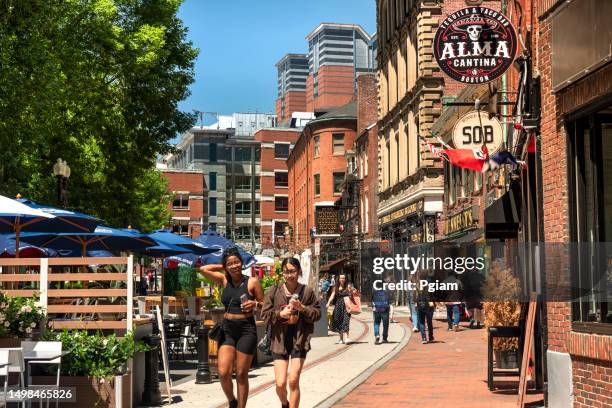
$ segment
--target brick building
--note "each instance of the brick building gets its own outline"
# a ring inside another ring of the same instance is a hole
[[[301,128],[265,128],[256,132],[254,138],[260,143],[261,151],[260,191],[261,195],[261,222],[260,226],[261,244],[263,248],[274,247],[280,249],[286,247],[285,234],[288,229],[288,204],[289,184],[287,164],[287,159],[289,152],[294,146],[301,132]]]
[[[315,212],[318,207],[333,207],[336,201],[341,195],[341,189],[347,167],[345,153],[352,148],[356,135],[357,116],[355,101],[331,111],[306,124],[289,155],[287,163],[289,181],[288,198],[288,218],[291,240],[294,249],[299,250],[309,248],[312,228],[315,227]],[[325,234],[331,239],[337,238],[338,234]]]
[[[307,35],[308,47],[309,72],[306,83],[306,110],[310,112],[324,112],[344,105],[354,100],[357,88],[356,81],[359,74],[375,70],[375,61],[373,57],[376,51],[376,40],[373,38],[358,25],[348,24],[322,23]]]
[[[515,243],[529,243],[528,250],[518,256],[503,255],[520,278],[525,292],[537,292],[541,301],[535,324],[535,378],[538,388],[546,390],[547,407],[612,406],[612,308],[609,301],[612,293],[612,251],[609,245],[612,235],[612,164],[612,68],[609,57],[612,36],[596,32],[612,20],[612,3],[602,0],[571,2],[552,0],[521,0],[507,5],[505,11],[525,41],[526,48],[506,77],[492,87],[503,91],[495,95],[488,86],[470,86],[461,91],[456,101],[472,103],[475,99],[492,104],[508,95],[513,107],[498,106],[498,114],[509,119],[504,138],[513,154],[527,163],[527,168],[486,173],[482,179],[478,174],[447,165],[445,169],[445,203],[443,219],[450,220],[467,209],[473,214],[471,225],[462,225],[463,234],[485,235],[487,242],[503,240],[507,247]],[[432,129],[449,143],[453,125],[461,114],[474,107],[455,106],[444,111]],[[457,231],[450,231],[446,238],[457,236]]]
[[[537,146],[541,167],[542,232],[545,242],[562,243],[578,242],[581,250],[565,252],[570,256],[545,258],[547,332],[548,406],[612,406],[612,271],[612,251],[609,244],[612,239],[612,170],[612,67],[609,56],[612,39],[609,30],[602,32],[598,27],[608,27],[612,18],[612,3],[605,0],[590,0],[578,2],[534,0],[534,14],[537,18],[536,69],[541,78],[542,109],[541,138]],[[567,27],[572,27],[571,35],[567,35]]]
[[[168,182],[168,192],[173,195],[173,200],[169,207],[173,213],[171,221],[171,228],[174,233],[195,238],[200,235],[206,216],[206,210],[204,204],[204,194],[205,188],[204,175],[203,171],[191,170],[163,169],[159,171]]]
[[[465,6],[465,0],[440,0],[378,0],[376,4],[378,49],[377,58],[379,84],[378,159],[378,196],[377,217],[382,239],[390,241],[393,252],[404,253],[408,247],[439,239],[441,231],[436,220],[443,209],[443,166],[439,159],[431,154],[418,137],[431,138],[431,129],[442,111],[442,95],[455,97],[464,86],[443,76],[433,57],[433,40],[440,18]]]
[[[354,148],[357,166],[358,178],[362,180],[359,204],[361,217],[361,231],[365,240],[375,240],[379,239],[378,221],[376,215],[376,209],[378,205],[378,166],[377,149],[378,129],[377,125],[378,113],[378,93],[376,77],[374,74],[363,74],[358,77],[357,109],[358,113],[357,124],[357,135]]]

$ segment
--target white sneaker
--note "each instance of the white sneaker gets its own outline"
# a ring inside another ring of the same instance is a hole
[[[346,339],[344,343],[344,344],[348,344],[347,345],[352,343],[353,341],[349,339]]]
[[[334,343],[336,344],[344,344],[346,343],[342,340],[339,340]]]
[[[418,332],[420,330],[418,328],[414,327],[413,327],[412,331],[414,332]]]

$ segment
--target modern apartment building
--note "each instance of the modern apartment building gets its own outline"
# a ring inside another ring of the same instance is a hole
[[[287,54],[276,64],[278,75],[278,96],[276,102],[276,114],[279,123],[285,123],[290,120],[293,112],[303,112],[307,111],[306,102],[306,86],[308,74],[308,58],[306,54]]]
[[[360,25],[348,24],[322,23],[305,37],[308,41],[308,63],[309,69],[306,87],[306,111],[326,111],[346,104],[354,100],[356,93],[356,79],[359,73],[372,72],[376,69],[375,61],[373,57],[377,43]]]
[[[190,169],[204,171],[205,182],[208,187],[204,198],[207,202],[207,210],[203,218],[203,229],[211,228],[249,248],[254,247],[260,240],[260,199],[260,142],[253,137],[258,129],[277,125],[273,114],[251,113],[236,113],[230,117],[220,117],[218,122],[209,126],[193,127],[189,132],[185,133],[177,145],[178,153],[168,158],[167,163],[169,169]]]

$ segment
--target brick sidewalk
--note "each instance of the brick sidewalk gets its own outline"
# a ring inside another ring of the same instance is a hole
[[[488,390],[486,381],[487,371],[487,351],[485,329],[469,330],[464,322],[460,332],[448,332],[446,322],[434,321],[434,336],[437,342],[430,344],[421,344],[420,333],[414,333],[409,342],[402,351],[339,402],[334,407],[373,407],[381,403],[387,406],[411,406],[433,408],[439,407],[470,408],[493,406],[497,408],[516,407],[517,395],[518,377],[508,377],[508,381],[495,382],[506,387],[500,391],[499,387],[494,393]],[[542,401],[542,394],[528,394],[525,401],[536,402],[533,406],[542,406],[535,401]],[[408,325],[408,318],[399,318],[400,322]]]

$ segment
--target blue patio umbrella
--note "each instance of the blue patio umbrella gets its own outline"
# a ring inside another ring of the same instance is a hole
[[[15,256],[19,258],[20,236],[21,230],[35,230],[38,225],[43,223],[50,219],[54,219],[54,216],[39,210],[32,208],[17,201],[0,195],[0,233],[15,233]]]
[[[15,249],[19,246],[20,237],[22,232],[61,232],[65,233],[72,232],[93,232],[97,226],[104,222],[100,219],[84,214],[68,210],[56,208],[39,204],[27,199],[10,200],[5,197],[1,197],[0,202],[0,233],[15,233]],[[42,214],[42,216],[34,216],[25,214],[11,214],[13,203],[17,203],[19,205],[29,209],[37,214]],[[19,252],[17,251],[15,256],[19,257]]]
[[[63,209],[40,204],[28,199],[17,199],[17,201],[29,207],[54,216],[54,218],[38,222],[34,230],[37,232],[71,233],[75,232],[79,233],[84,232],[94,232],[97,226],[101,225],[104,221],[96,217],[71,210]]]
[[[164,268],[168,268],[168,262],[174,262],[192,267],[197,266],[198,262],[202,263],[202,256],[191,253],[181,253],[183,254],[174,255],[167,257],[164,261]]]
[[[224,237],[217,232],[212,230],[207,230],[198,237],[196,241],[202,244],[209,249],[215,249],[212,253],[202,256],[201,260],[204,265],[211,264],[217,264],[221,263],[222,255],[224,250],[231,247],[236,247],[238,250],[243,262],[243,269],[252,266],[256,261],[253,255],[234,243],[234,242]]]
[[[86,255],[88,250],[127,251],[140,251],[146,248],[157,244],[154,240],[141,234],[136,234],[104,226],[97,226],[94,232],[88,233],[26,233],[22,234],[23,241],[39,246],[52,248],[58,251],[64,250],[81,251],[82,256]]]
[[[113,253],[107,250],[87,250],[87,257],[114,257]],[[77,257],[81,256],[82,249],[77,250],[63,250],[55,251],[58,257]]]
[[[180,247],[184,249],[182,252],[189,252],[202,255],[214,252],[214,249],[209,248],[205,245],[197,240],[193,240],[189,238],[173,233],[169,230],[158,230],[146,235],[159,243],[167,246]]]
[[[36,257],[49,257],[56,256],[57,252],[48,248],[42,248],[22,242],[19,242],[19,251],[21,256]],[[13,234],[0,234],[0,257],[6,256],[13,257],[16,255],[16,242]]]

